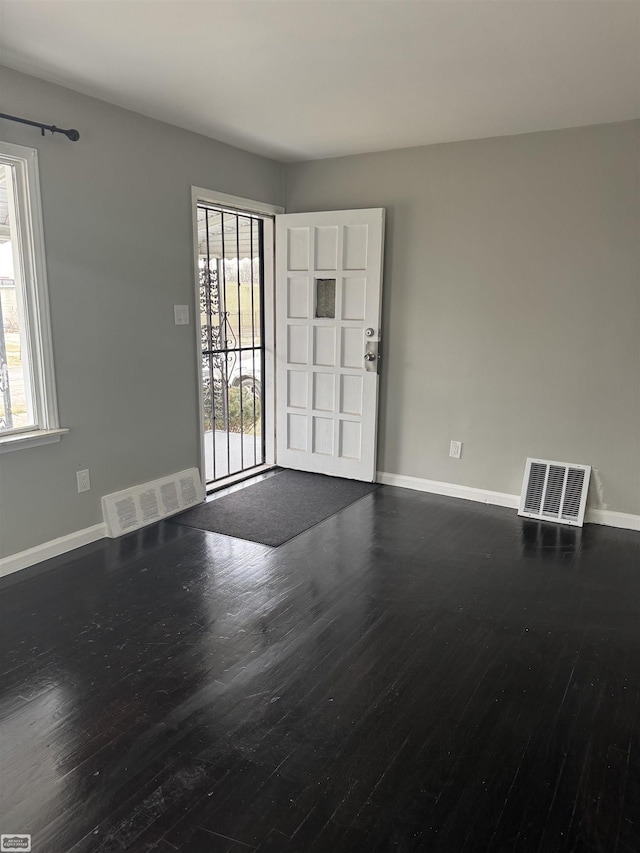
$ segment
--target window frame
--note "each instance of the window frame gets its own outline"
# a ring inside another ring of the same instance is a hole
[[[0,453],[57,441],[69,430],[60,428],[57,401],[50,317],[50,308],[46,270],[44,234],[38,164],[38,153],[36,149],[0,141],[0,164],[14,166],[15,182],[15,204],[18,222],[18,240],[20,245],[21,269],[15,273],[17,289],[21,290],[25,317],[28,367],[32,390],[32,401],[36,425],[0,432]]]

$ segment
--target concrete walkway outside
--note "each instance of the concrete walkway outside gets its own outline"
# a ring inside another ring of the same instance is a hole
[[[216,430],[215,435],[215,473],[214,469],[214,431],[205,431],[205,472],[207,481],[217,480],[262,463],[262,443],[260,434],[255,436]]]

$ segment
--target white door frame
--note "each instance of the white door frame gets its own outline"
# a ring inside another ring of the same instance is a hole
[[[249,213],[261,217],[264,222],[264,303],[263,307],[265,320],[265,374],[263,378],[265,447],[265,468],[275,465],[275,270],[274,266],[275,246],[275,215],[284,213],[283,207],[199,187],[191,186],[193,252],[193,278],[194,284],[192,310],[196,348],[196,375],[198,379],[199,443],[199,465],[203,486],[206,492],[204,425],[204,406],[201,376],[201,357],[199,285],[199,260],[197,230],[197,204],[202,203],[228,208],[233,213]],[[224,478],[226,483],[231,483],[235,477]],[[248,472],[243,472],[236,477],[246,477]],[[263,468],[252,469],[259,472]]]

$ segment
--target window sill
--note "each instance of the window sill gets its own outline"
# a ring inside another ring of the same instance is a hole
[[[47,430],[34,430],[29,432],[17,433],[4,436],[0,436],[0,453],[23,449],[29,447],[59,442],[62,436],[68,433],[69,429],[58,428]]]

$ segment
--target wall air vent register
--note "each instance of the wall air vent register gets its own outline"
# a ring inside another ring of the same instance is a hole
[[[591,466],[528,458],[526,464],[520,503],[518,514],[522,516],[577,526],[583,525]]]
[[[102,497],[103,515],[109,537],[117,537],[173,515],[203,501],[204,495],[200,474],[197,469],[189,469],[167,477]]]

